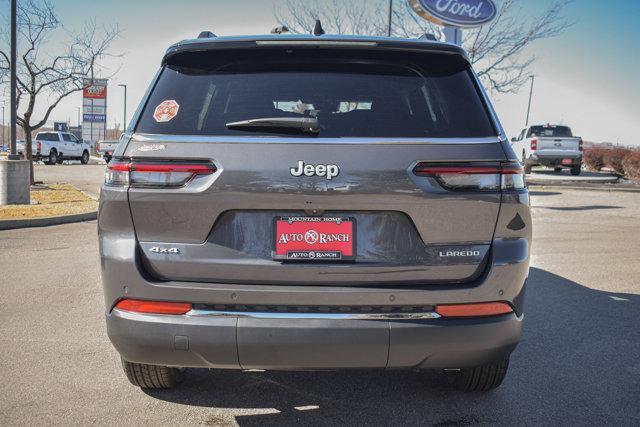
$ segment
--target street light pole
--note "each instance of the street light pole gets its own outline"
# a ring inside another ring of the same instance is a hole
[[[123,124],[123,134],[126,130],[127,120],[127,114],[126,110],[127,106],[127,85],[125,84],[120,84],[117,86],[120,86],[124,88],[124,105]]]
[[[393,4],[393,0],[389,0],[389,4],[388,23],[388,36],[390,37],[392,33],[392,22]]]
[[[532,78],[531,79],[531,83],[529,96],[527,112],[526,118],[525,127],[527,127],[529,122],[530,111],[532,98],[532,95],[534,83],[534,78],[536,78],[532,75],[528,77]]]
[[[3,104],[2,109],[2,144],[1,144],[4,148],[5,144],[5,108]]]
[[[11,15],[10,56],[10,124],[10,153],[7,158],[10,160],[19,160],[19,156],[17,155],[16,140],[16,132],[17,110],[16,98],[17,92],[17,34],[17,0],[11,0]]]

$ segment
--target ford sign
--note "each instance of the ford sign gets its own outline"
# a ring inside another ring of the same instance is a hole
[[[497,10],[493,0],[408,0],[413,10],[421,16],[439,25],[466,28],[478,27],[490,21],[495,17]]]

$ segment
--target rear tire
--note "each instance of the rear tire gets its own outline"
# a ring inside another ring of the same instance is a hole
[[[580,175],[581,171],[581,166],[573,166],[571,169],[571,175],[577,176]]]
[[[124,371],[129,381],[136,386],[147,389],[165,389],[174,387],[182,381],[183,377],[183,372],[181,369],[163,366],[134,363],[121,359]]]
[[[58,154],[56,150],[55,149],[51,149],[48,158],[49,159],[45,161],[45,164],[52,165],[54,165],[58,163]]]
[[[482,391],[488,391],[497,388],[501,384],[505,377],[508,369],[509,361],[509,357],[496,363],[472,368],[465,368],[460,371],[456,380],[455,385],[458,390],[475,392]]]
[[[88,164],[90,157],[88,151],[85,150],[82,155],[81,160],[81,164],[85,165]]]

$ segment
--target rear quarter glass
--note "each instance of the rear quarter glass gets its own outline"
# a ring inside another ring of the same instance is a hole
[[[496,136],[497,132],[467,62],[461,56],[436,53],[423,53],[294,49],[245,50],[244,51],[189,53],[177,56],[164,66],[136,127],[137,133],[179,135],[296,137],[308,134],[266,132],[261,129],[227,129],[226,123],[259,118],[288,117],[317,117],[321,127],[318,137],[476,138]],[[180,107],[171,120],[158,120],[157,107],[173,99]]]

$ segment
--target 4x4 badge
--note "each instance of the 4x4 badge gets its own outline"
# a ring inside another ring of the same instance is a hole
[[[179,249],[174,247],[168,248],[157,247],[153,247],[149,249],[150,252],[164,254],[178,254],[180,253]]]

